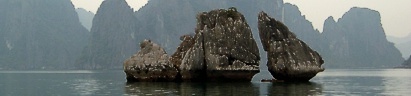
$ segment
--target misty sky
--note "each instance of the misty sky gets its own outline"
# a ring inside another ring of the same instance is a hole
[[[411,13],[409,10],[411,7],[409,4],[411,4],[411,0],[283,0],[286,2],[297,5],[302,13],[307,19],[313,23],[314,28],[318,29],[318,30],[322,31],[323,23],[327,17],[332,16],[337,20],[346,12],[352,7],[356,6],[359,7],[364,7],[379,11],[382,17],[382,23],[386,34],[390,36],[403,37],[411,33]],[[76,7],[76,8],[80,7],[95,13],[103,0],[71,0]],[[126,0],[130,6],[136,10],[147,3],[147,0]]]

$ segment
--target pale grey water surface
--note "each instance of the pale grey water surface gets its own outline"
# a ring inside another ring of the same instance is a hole
[[[244,95],[248,96],[263,95],[295,95],[363,95],[411,95],[411,69],[326,69],[326,71],[319,74],[307,83],[271,83],[254,81],[252,82],[244,82],[240,83],[236,82],[204,83],[184,83],[162,82],[152,82],[126,83],[125,76],[122,70],[117,70],[91,71],[87,70],[65,71],[0,71],[0,96],[62,96],[73,95],[77,96],[102,95],[118,96],[125,95],[163,95],[172,96],[179,95],[183,96],[192,95],[236,95]],[[269,74],[266,70],[259,74],[252,80],[258,80],[262,78],[268,78]]]

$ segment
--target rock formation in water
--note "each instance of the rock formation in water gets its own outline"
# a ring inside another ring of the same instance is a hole
[[[379,12],[366,8],[362,8],[354,7],[344,14],[337,22],[330,16],[324,23],[324,29],[322,34],[326,42],[323,46],[325,51],[322,54],[328,63],[324,67],[341,68],[389,68],[399,66],[394,64],[401,64],[404,60],[401,55],[400,51],[396,48],[393,43],[387,41],[386,36],[381,23],[381,18]]]
[[[364,18],[364,19],[345,18],[340,20],[352,22],[341,27],[341,22],[338,23],[335,30],[328,30],[327,26],[331,29],[330,23],[324,24],[324,30],[321,34],[318,30],[314,29],[310,21],[306,20],[305,16],[301,14],[297,6],[288,3],[284,3],[283,0],[259,0],[255,1],[243,0],[177,0],[150,0],[146,5],[136,12],[137,17],[141,21],[143,25],[139,26],[141,31],[145,32],[149,32],[150,36],[146,36],[159,43],[160,45],[164,46],[167,51],[173,53],[180,42],[178,39],[180,35],[188,34],[196,24],[195,20],[193,18],[195,13],[219,8],[227,8],[233,6],[237,8],[245,17],[248,21],[249,26],[251,27],[253,32],[258,32],[257,27],[257,20],[254,15],[259,13],[258,12],[263,11],[284,23],[299,39],[303,41],[313,49],[319,52],[326,61],[325,62],[324,67],[331,68],[354,68],[363,67],[374,68],[391,67],[395,66],[390,64],[399,64],[403,61],[399,59],[395,59],[399,53],[394,50],[389,43],[383,41],[385,35],[382,34],[383,30],[379,32],[373,29],[382,29],[382,27],[380,26],[369,27],[361,29],[362,24],[377,25],[382,22],[365,20],[366,19],[379,18],[379,14],[373,14],[374,12],[346,12],[354,16]],[[264,48],[260,47],[261,55],[262,59],[261,62],[265,62],[265,52],[262,52]],[[375,32],[371,34],[362,34],[368,30],[369,31],[373,30]],[[360,44],[356,41],[367,42],[374,42],[374,43],[364,44]],[[364,50],[367,48],[365,45],[369,47],[374,46],[371,50]],[[261,65],[261,69],[266,70],[265,65]],[[259,35],[254,35],[254,38],[259,38]],[[370,55],[378,52],[379,55]],[[379,53],[385,53],[389,55],[382,55]],[[258,39],[257,43],[261,47],[260,43]],[[389,50],[387,51],[378,51],[376,50]],[[340,35],[341,34],[348,34],[346,35]],[[362,15],[359,13],[365,13]],[[353,38],[350,40],[347,38]]]
[[[204,12],[197,15],[197,26],[194,37],[187,35],[182,37],[184,42],[177,48],[176,54],[172,56],[171,60],[179,69],[183,80],[188,81],[196,80],[218,81],[223,80],[232,81],[250,81],[254,74],[259,73],[259,64],[260,58],[258,48],[251,31],[243,15],[234,8],[227,10],[221,9],[217,10],[213,10],[209,12]],[[182,55],[175,55],[180,54]]]
[[[152,49],[159,49],[156,47],[151,48],[154,44],[146,43],[150,41],[144,41],[141,45],[141,51],[128,60],[124,64],[124,69],[127,75],[128,81],[173,81],[171,80],[177,81],[181,80],[186,81],[250,81],[255,74],[259,72],[259,64],[260,58],[258,48],[256,43],[252,36],[251,30],[246,21],[243,15],[234,8],[230,8],[229,10],[219,9],[201,13],[197,15],[198,24],[194,35],[184,35],[179,38],[183,41],[177,49],[177,51],[170,57],[172,58],[164,59],[167,56],[163,49],[157,50]],[[165,78],[158,80],[158,78],[150,79],[157,76]],[[139,79],[141,78],[149,78],[147,79]],[[162,70],[158,72],[155,70]],[[164,54],[158,54],[162,52]]]
[[[284,4],[283,0],[214,0],[149,0],[147,4],[136,12],[136,15],[142,24],[139,28],[143,32],[147,32],[148,36],[145,38],[149,38],[152,40],[157,42],[166,49],[167,52],[174,53],[179,43],[180,45],[179,37],[185,34],[189,34],[196,25],[196,22],[194,18],[196,13],[200,12],[207,11],[219,8],[223,8],[236,7],[240,13],[242,13],[247,21],[252,30],[254,35],[253,38],[259,38],[258,34],[256,14],[261,11],[264,11],[271,16],[281,19],[282,22],[289,27],[291,31],[296,32],[297,37],[304,41],[314,49],[320,52],[321,38],[320,33],[313,28],[311,23],[304,17],[296,6],[288,3]],[[256,40],[261,56],[261,62],[266,62],[266,56],[261,45],[260,40]],[[266,70],[265,64],[261,65],[259,69]]]
[[[40,69],[48,69],[52,70],[61,69],[73,69],[75,61],[82,49],[87,43],[89,33],[80,23],[74,7],[70,0],[0,0],[0,69],[11,69],[22,70],[27,69],[31,70]]]
[[[154,43],[149,40],[144,40],[140,45],[140,51],[124,62],[124,72],[126,73],[126,77],[127,81],[131,82],[140,81],[174,81],[176,78],[178,72],[176,68],[170,63],[169,62],[169,58],[166,52],[159,45]]]
[[[307,81],[314,77],[317,73],[323,71],[322,65],[324,62],[321,56],[302,41],[297,38],[284,24],[270,17],[265,13],[261,12],[258,17],[258,27],[262,44],[264,49],[267,53],[268,60],[267,64],[269,71],[272,75],[272,76],[278,80],[291,81]]]

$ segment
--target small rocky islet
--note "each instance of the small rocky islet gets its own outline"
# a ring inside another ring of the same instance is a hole
[[[142,49],[124,62],[124,70],[128,82],[134,82],[149,81],[156,82],[205,81],[227,81],[232,82],[251,81],[252,77],[259,72],[260,55],[257,44],[253,37],[252,32],[243,15],[233,7],[227,10],[223,9],[218,9],[197,14],[197,25],[195,29],[195,34],[185,35],[180,37],[181,43],[178,47],[175,53],[170,56],[158,45],[149,40],[145,40],[139,44]],[[324,62],[319,54],[308,47],[305,43],[300,40],[281,23],[261,12],[258,17],[260,38],[269,59],[267,63],[270,72],[276,80],[287,81],[307,81],[313,77],[319,72],[325,70],[321,66]]]
[[[264,12],[260,12],[258,18],[258,27],[261,41],[264,49],[267,53],[267,59],[268,57],[267,66],[269,71],[274,78],[278,80],[291,81],[307,81],[314,77],[318,73],[324,71],[322,65],[324,62],[321,56],[317,52],[313,50],[305,43],[297,38],[295,34],[289,31],[289,29],[282,23],[270,17]]]

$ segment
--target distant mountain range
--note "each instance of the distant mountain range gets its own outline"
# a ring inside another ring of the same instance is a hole
[[[256,14],[261,11],[269,12],[268,14],[284,22],[297,36],[325,57],[325,64],[326,68],[383,68],[396,66],[405,60],[399,55],[401,54],[393,45],[386,40],[386,36],[384,30],[382,30],[380,15],[377,11],[365,8],[353,8],[349,11],[337,22],[328,24],[326,23],[323,34],[313,28],[312,23],[302,16],[297,6],[289,4],[284,4],[282,0],[278,0],[270,1],[266,0],[252,1],[236,1],[214,0],[202,1],[180,0],[170,0],[166,1],[156,0],[150,0],[146,6],[136,12],[138,18],[143,25],[141,26],[139,31],[146,32],[154,32],[152,39],[164,46],[169,53],[174,51],[179,42],[178,37],[182,35],[192,33],[195,24],[194,17],[196,13],[218,8],[227,8],[233,6],[237,7],[238,11],[244,14],[248,23],[252,29],[255,38],[259,38],[256,32],[258,32],[256,25]],[[260,52],[262,55],[262,64],[266,61],[265,52],[261,52],[262,48],[260,47]],[[265,65],[260,66],[262,66],[264,70]],[[330,20],[325,21],[330,23]],[[257,40],[258,44],[261,42]]]
[[[74,69],[74,64],[84,46],[87,45],[87,42],[89,35],[87,31],[80,23],[76,12],[73,5],[70,0],[0,0],[0,69]]]
[[[411,34],[408,34],[407,36],[400,38],[399,37],[387,36],[387,39],[392,42],[395,43],[395,47],[397,47],[400,51],[402,53],[402,57],[405,58],[406,58],[410,57],[411,53]]]
[[[326,20],[324,24],[324,31],[322,34],[326,43],[322,44],[324,48],[323,52],[321,52],[327,62],[328,61],[330,63],[324,65],[331,67],[344,68],[387,68],[400,65],[404,61],[399,50],[394,47],[394,44],[387,41],[385,33],[382,27],[380,14],[377,11],[365,8],[360,8],[354,7],[344,14],[337,22],[331,17]]]
[[[258,12],[265,11],[269,15],[284,23],[296,36],[322,55],[325,61],[324,68],[381,68],[394,67],[399,65],[404,61],[399,50],[394,47],[394,44],[387,41],[384,31],[381,25],[380,14],[376,11],[364,8],[353,8],[337,21],[331,17],[326,20],[324,24],[324,32],[321,33],[313,28],[312,23],[302,15],[297,6],[288,3],[284,4],[283,0],[257,0],[259,1],[239,0],[151,0],[143,7],[134,13],[125,0],[105,0],[103,2],[95,15],[82,9],[75,9],[69,0],[55,0],[51,1],[43,0],[26,1],[22,0],[11,0],[9,1],[0,1],[0,14],[7,14],[5,15],[0,15],[0,68],[5,69],[74,69],[121,69],[124,61],[139,50],[138,43],[145,39],[150,39],[164,47],[168,54],[173,54],[180,43],[180,36],[188,34],[193,34],[196,27],[196,14],[214,9],[234,7],[245,16],[247,22],[250,26],[252,30],[254,38],[259,38],[257,27],[257,18]],[[261,46],[260,40],[256,40],[261,54],[261,69],[266,69],[265,63],[267,60],[265,53]],[[86,32],[88,27],[91,32]],[[89,18],[93,18],[92,23]]]
[[[122,0],[106,0],[102,2],[102,3],[93,19],[93,24],[91,30],[91,35],[89,45],[85,47],[80,57],[76,62],[76,67],[80,69],[121,69],[123,61],[128,58],[138,50],[138,42],[144,39],[145,35],[142,31],[137,31],[139,28],[139,24],[136,17],[134,15],[133,11],[126,1]]]
[[[411,55],[407,60],[403,62],[401,66],[397,67],[398,68],[411,68]]]

